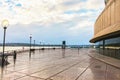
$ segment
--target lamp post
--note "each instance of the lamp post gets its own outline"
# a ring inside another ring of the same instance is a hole
[[[65,51],[66,45],[66,41],[62,41],[62,53],[63,59],[65,56]]]
[[[31,33],[29,37],[30,39],[30,50],[29,57],[31,57],[31,43],[32,39],[32,35]]]
[[[5,47],[5,40],[6,34],[6,30],[9,24],[8,20],[3,20],[2,22],[2,26],[4,30],[3,41],[3,48],[2,61],[2,68],[4,65],[4,61],[5,61],[4,57]]]
[[[39,49],[40,51],[41,45],[41,41],[40,44]]]
[[[35,41],[34,39],[34,51],[35,49],[35,45],[36,47]]]
[[[34,54],[35,52],[35,41],[34,39],[33,51]]]

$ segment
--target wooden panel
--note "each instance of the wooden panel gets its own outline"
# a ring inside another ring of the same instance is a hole
[[[105,13],[101,14],[103,15],[103,20],[102,18],[103,22],[103,30],[105,27]]]
[[[115,20],[117,24],[120,20],[120,0],[116,0],[115,5]]]
[[[101,28],[103,31],[103,15],[101,15]]]
[[[115,22],[115,6],[114,8],[115,4],[114,1],[111,5],[111,24],[112,26]]]
[[[107,8],[104,13],[105,13],[105,29],[107,26]]]
[[[108,13],[107,17],[108,21],[107,19],[107,27],[111,25],[111,18],[110,13],[111,15],[111,9],[109,5],[107,12],[108,11],[107,15]]]

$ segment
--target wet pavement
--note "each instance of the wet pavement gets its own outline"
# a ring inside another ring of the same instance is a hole
[[[55,49],[57,50],[52,50],[36,51],[34,54],[33,52],[31,58],[29,58],[29,52],[21,53],[17,55],[17,59],[14,65],[13,57],[9,57],[8,59],[10,63],[9,65],[5,66],[5,67],[0,69],[0,80],[120,80],[120,69],[117,68],[100,61],[97,60],[89,56],[88,55],[89,49],[79,49],[79,52],[78,49],[66,49],[64,53],[64,51],[60,49]]]

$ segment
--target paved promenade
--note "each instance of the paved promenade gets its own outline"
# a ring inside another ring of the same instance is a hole
[[[31,58],[29,58],[29,54],[28,52],[20,54],[18,54],[17,59],[15,63],[15,65],[12,57],[9,57],[8,59],[10,63],[8,66],[4,67],[4,69],[1,68],[0,71],[1,71],[0,76],[0,80],[120,80],[120,69],[117,67],[115,67],[100,61],[95,58],[89,56],[88,54],[90,51],[90,49],[80,49],[78,52],[78,49],[67,49],[65,52],[65,56],[63,56],[63,53],[61,49],[55,49],[57,50],[52,50],[36,51],[34,54],[33,52]]]

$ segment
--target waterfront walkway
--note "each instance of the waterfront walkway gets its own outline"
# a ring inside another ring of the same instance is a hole
[[[99,61],[98,58],[94,58],[95,53],[90,55],[91,49],[69,49],[65,50],[65,56],[63,56],[62,51],[64,50],[58,49],[55,50],[51,50],[37,51],[34,53],[33,52],[31,58],[29,58],[29,53],[27,52],[19,54],[18,54],[16,62],[13,61],[13,57],[9,57],[8,61],[9,59],[10,64],[2,69],[1,67],[0,72],[1,70],[0,77],[1,78],[0,80],[120,80],[120,68],[116,67],[113,66],[105,63],[105,61],[103,62]],[[90,57],[91,56],[93,57]]]

